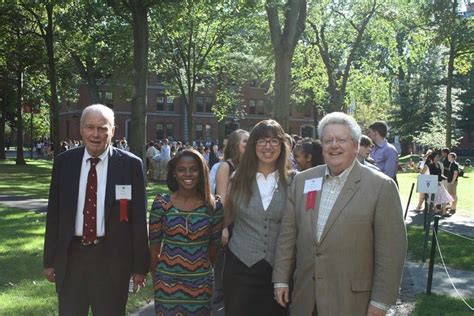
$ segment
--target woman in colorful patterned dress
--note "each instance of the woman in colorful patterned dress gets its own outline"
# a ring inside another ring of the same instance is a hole
[[[213,280],[212,267],[220,242],[222,226],[222,207],[220,201],[211,195],[209,181],[207,164],[202,156],[195,149],[184,149],[168,162],[167,185],[172,194],[168,195],[157,195],[153,204],[150,215],[149,224],[151,259],[151,269],[154,285],[155,315],[210,315],[211,311],[212,286]]]

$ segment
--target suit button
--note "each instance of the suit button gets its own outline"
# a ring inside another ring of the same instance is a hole
[[[264,229],[267,229],[267,226],[265,224]]]
[[[315,277],[313,275],[312,280],[315,281]]]
[[[316,256],[319,257],[323,254],[320,253],[317,253]]]
[[[264,248],[263,252],[266,253],[266,250]]]
[[[264,237],[267,237],[267,234],[264,234]]]

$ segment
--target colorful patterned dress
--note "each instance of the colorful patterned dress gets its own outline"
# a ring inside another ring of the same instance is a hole
[[[221,201],[216,200],[216,208],[214,212],[209,212],[206,206],[202,206],[190,211],[182,211],[173,206],[169,195],[156,195],[150,214],[150,244],[155,245],[162,245],[154,279],[154,289],[155,311],[157,316],[180,315],[211,315],[211,304],[213,277],[212,269],[209,258],[209,244],[219,246],[221,236],[223,213]]]

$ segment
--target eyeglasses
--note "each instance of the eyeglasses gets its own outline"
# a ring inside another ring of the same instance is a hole
[[[280,145],[281,144],[281,140],[277,138],[274,138],[270,139],[258,139],[256,142],[257,146],[262,147],[266,146],[267,143],[271,144],[270,145],[275,147]]]
[[[346,144],[350,141],[350,139],[344,138],[335,138],[331,139],[323,139],[322,141],[322,145],[327,146],[329,146],[333,144],[334,143],[338,145],[342,146]]]

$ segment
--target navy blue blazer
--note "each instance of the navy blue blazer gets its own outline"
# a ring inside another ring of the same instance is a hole
[[[146,274],[149,270],[149,254],[146,215],[147,207],[143,166],[141,159],[131,153],[112,147],[108,160],[105,205],[104,209],[105,220],[104,257],[108,262],[112,278],[118,280],[124,277],[130,277],[130,273]],[[75,234],[75,224],[81,167],[85,147],[81,147],[63,152],[56,157],[53,166],[49,196],[44,248],[44,268],[55,268],[55,275],[56,288],[59,292],[66,273],[68,248]],[[119,202],[115,198],[115,185],[132,185],[132,199],[128,204],[128,222],[120,220]]]

